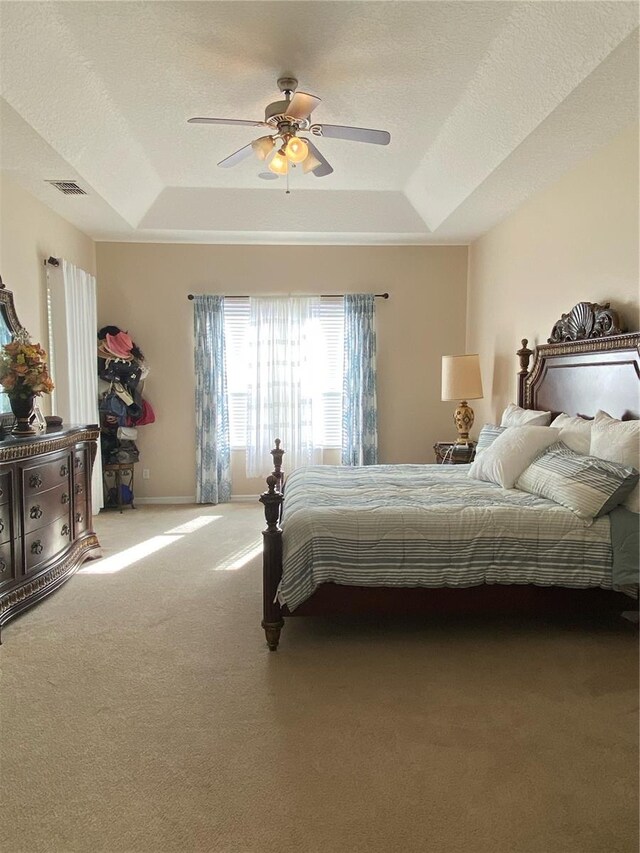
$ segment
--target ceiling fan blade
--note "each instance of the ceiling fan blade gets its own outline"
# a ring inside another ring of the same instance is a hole
[[[306,119],[321,101],[321,99],[308,93],[300,92],[296,92],[287,107],[286,114],[295,119]]]
[[[258,121],[231,119],[202,117],[194,117],[187,120],[188,123],[212,124],[221,125],[231,125],[250,126],[255,127],[264,126],[266,122]]]
[[[331,174],[334,170],[326,159],[311,141],[307,138],[306,142],[312,155],[318,160],[320,164],[310,171],[317,177],[322,177]],[[304,160],[303,165],[304,167]]]
[[[385,145],[389,144],[391,138],[390,133],[386,131],[355,127],[331,125],[325,124],[314,125],[310,128],[311,132],[318,136],[330,138],[335,138],[347,140],[381,145]]]
[[[249,144],[236,151],[218,163],[217,165],[224,168],[230,168],[245,159],[253,153],[252,143]]]

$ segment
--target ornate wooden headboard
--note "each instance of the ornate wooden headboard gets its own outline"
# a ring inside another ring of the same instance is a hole
[[[521,367],[518,385],[518,404],[525,408],[593,417],[600,408],[615,418],[640,419],[640,332],[626,333],[616,312],[607,304],[580,302],[555,324],[547,344],[539,345],[533,354],[527,346],[527,340],[523,339],[518,355]],[[534,357],[530,370],[529,363],[532,353]]]

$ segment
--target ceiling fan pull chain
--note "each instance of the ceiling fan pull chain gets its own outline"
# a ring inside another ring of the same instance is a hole
[[[289,174],[290,170],[288,169],[287,168],[286,177],[286,190],[285,194],[290,194],[289,181]]]

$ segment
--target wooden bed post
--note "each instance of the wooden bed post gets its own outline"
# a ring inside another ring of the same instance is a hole
[[[270,451],[273,458],[274,468],[273,474],[276,478],[276,491],[283,494],[283,484],[282,459],[285,451],[280,446],[281,440],[277,438],[275,440],[275,448]]]
[[[267,526],[263,533],[263,619],[261,624],[265,632],[267,644],[271,651],[277,650],[281,631],[284,623],[280,606],[276,598],[277,590],[282,574],[282,530],[279,524],[283,499],[281,463],[284,451],[280,447],[280,440],[276,439],[276,448],[271,451],[274,461],[274,472],[267,477],[268,490],[261,495],[259,499],[263,504]]]
[[[528,339],[521,339],[522,347],[517,353],[520,363],[520,370],[518,374],[518,406],[526,408],[525,401],[525,392],[526,380],[529,374],[529,363],[532,352],[528,347]]]

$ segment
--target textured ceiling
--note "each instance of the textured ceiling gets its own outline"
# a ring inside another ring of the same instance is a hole
[[[638,5],[624,2],[221,2],[54,2],[0,2],[0,167],[34,195],[96,239],[208,241],[217,242],[454,243],[473,239],[638,118]],[[387,148],[327,138],[315,142],[336,171],[323,179],[294,170],[290,196],[284,193],[284,179],[268,182],[258,178],[262,166],[252,157],[226,171],[215,164],[265,131],[258,128],[187,125],[189,116],[204,115],[261,120],[266,104],[279,98],[275,80],[284,73],[297,76],[302,90],[321,96],[314,120],[390,130],[393,139]],[[67,198],[44,182],[48,179],[76,179],[89,195]]]

